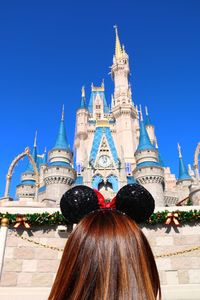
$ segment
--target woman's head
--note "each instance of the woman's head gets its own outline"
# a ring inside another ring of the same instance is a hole
[[[144,235],[135,222],[125,215],[115,210],[105,209],[99,210],[89,214],[81,220],[69,238],[65,247],[58,272],[52,290],[49,299],[53,300],[62,300],[66,299],[71,300],[130,300],[134,299],[143,300],[154,300],[160,291],[160,286],[158,274],[153,255],[150,247]]]

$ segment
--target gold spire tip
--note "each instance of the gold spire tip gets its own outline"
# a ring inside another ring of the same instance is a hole
[[[64,121],[64,103],[62,107],[62,112],[61,121]]]
[[[115,56],[117,59],[122,57],[122,50],[118,34],[118,29],[117,25],[114,25],[115,32],[116,36],[115,49]]]
[[[34,140],[34,147],[37,147],[37,131],[36,129]]]
[[[143,121],[143,117],[141,104],[140,106],[140,121]]]
[[[82,98],[85,98],[85,88],[86,87],[82,86],[81,93]]]
[[[178,146],[178,150],[179,158],[182,158],[181,147],[179,143],[176,145]]]

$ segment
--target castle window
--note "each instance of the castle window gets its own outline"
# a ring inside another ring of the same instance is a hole
[[[100,119],[101,118],[101,114],[99,113],[96,114],[97,119]]]
[[[131,174],[131,163],[125,163],[126,172],[127,174]]]
[[[96,109],[101,109],[101,105],[96,105]]]

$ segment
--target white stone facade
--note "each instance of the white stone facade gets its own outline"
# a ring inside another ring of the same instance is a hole
[[[89,106],[86,105],[85,92],[83,88],[82,93],[82,103],[76,114],[76,126],[74,144],[76,159],[76,167],[74,167],[72,153],[68,148],[59,146],[51,149],[46,160],[41,162],[39,166],[35,165],[33,171],[24,172],[21,177],[22,183],[17,186],[16,191],[19,206],[38,206],[53,207],[59,206],[61,195],[72,186],[78,184],[83,184],[99,189],[107,199],[111,199],[123,185],[133,182],[139,182],[151,192],[155,199],[156,206],[172,206],[182,201],[186,204],[189,199],[196,205],[200,205],[200,184],[197,172],[177,180],[175,175],[171,173],[170,168],[163,165],[160,160],[154,125],[149,120],[149,116],[146,107],[146,122],[143,118],[141,110],[134,104],[129,79],[130,74],[129,57],[119,40],[118,34],[116,31],[116,45],[111,68],[111,74],[114,84],[114,89],[110,108],[106,101],[104,81],[99,87],[92,84]],[[0,206],[13,206],[9,194],[9,186],[14,166],[20,158],[28,153],[26,148],[24,153],[18,155],[11,165],[7,177],[5,195],[0,202]],[[64,129],[64,110],[63,112],[59,134],[66,143]],[[140,145],[142,133],[151,144],[150,149]],[[41,155],[36,155],[36,143],[34,142],[34,156],[43,159],[45,154]],[[141,129],[141,122],[145,123],[145,128]],[[179,145],[179,158],[182,159]],[[185,171],[182,160],[182,172]]]

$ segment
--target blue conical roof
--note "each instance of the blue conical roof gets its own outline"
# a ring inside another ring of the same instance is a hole
[[[145,125],[148,126],[152,125],[151,119],[150,119],[148,111],[147,106],[145,106],[145,115],[146,113],[145,120]]]
[[[155,150],[155,147],[152,145],[147,132],[145,125],[143,120],[141,121],[140,122],[140,133],[139,144],[137,150],[137,151],[148,150]]]
[[[150,119],[149,115],[146,115],[145,120],[145,124],[146,126],[151,125],[152,125],[151,119]]]
[[[178,180],[184,180],[191,179],[191,176],[189,175],[184,163],[182,157],[179,157],[179,173]]]
[[[60,149],[69,150],[70,147],[69,146],[66,133],[64,122],[64,118],[62,117],[58,133],[56,141],[54,146],[53,149]]]
[[[32,163],[31,164],[30,159],[27,165],[26,169],[24,173],[34,173],[34,171]],[[37,162],[37,149],[36,145],[34,145],[31,155],[33,158],[35,162],[36,164]]]
[[[43,159],[43,164],[47,164],[47,152],[45,148]]]
[[[82,97],[81,100],[80,108],[85,109],[86,107],[86,101],[85,97]]]

